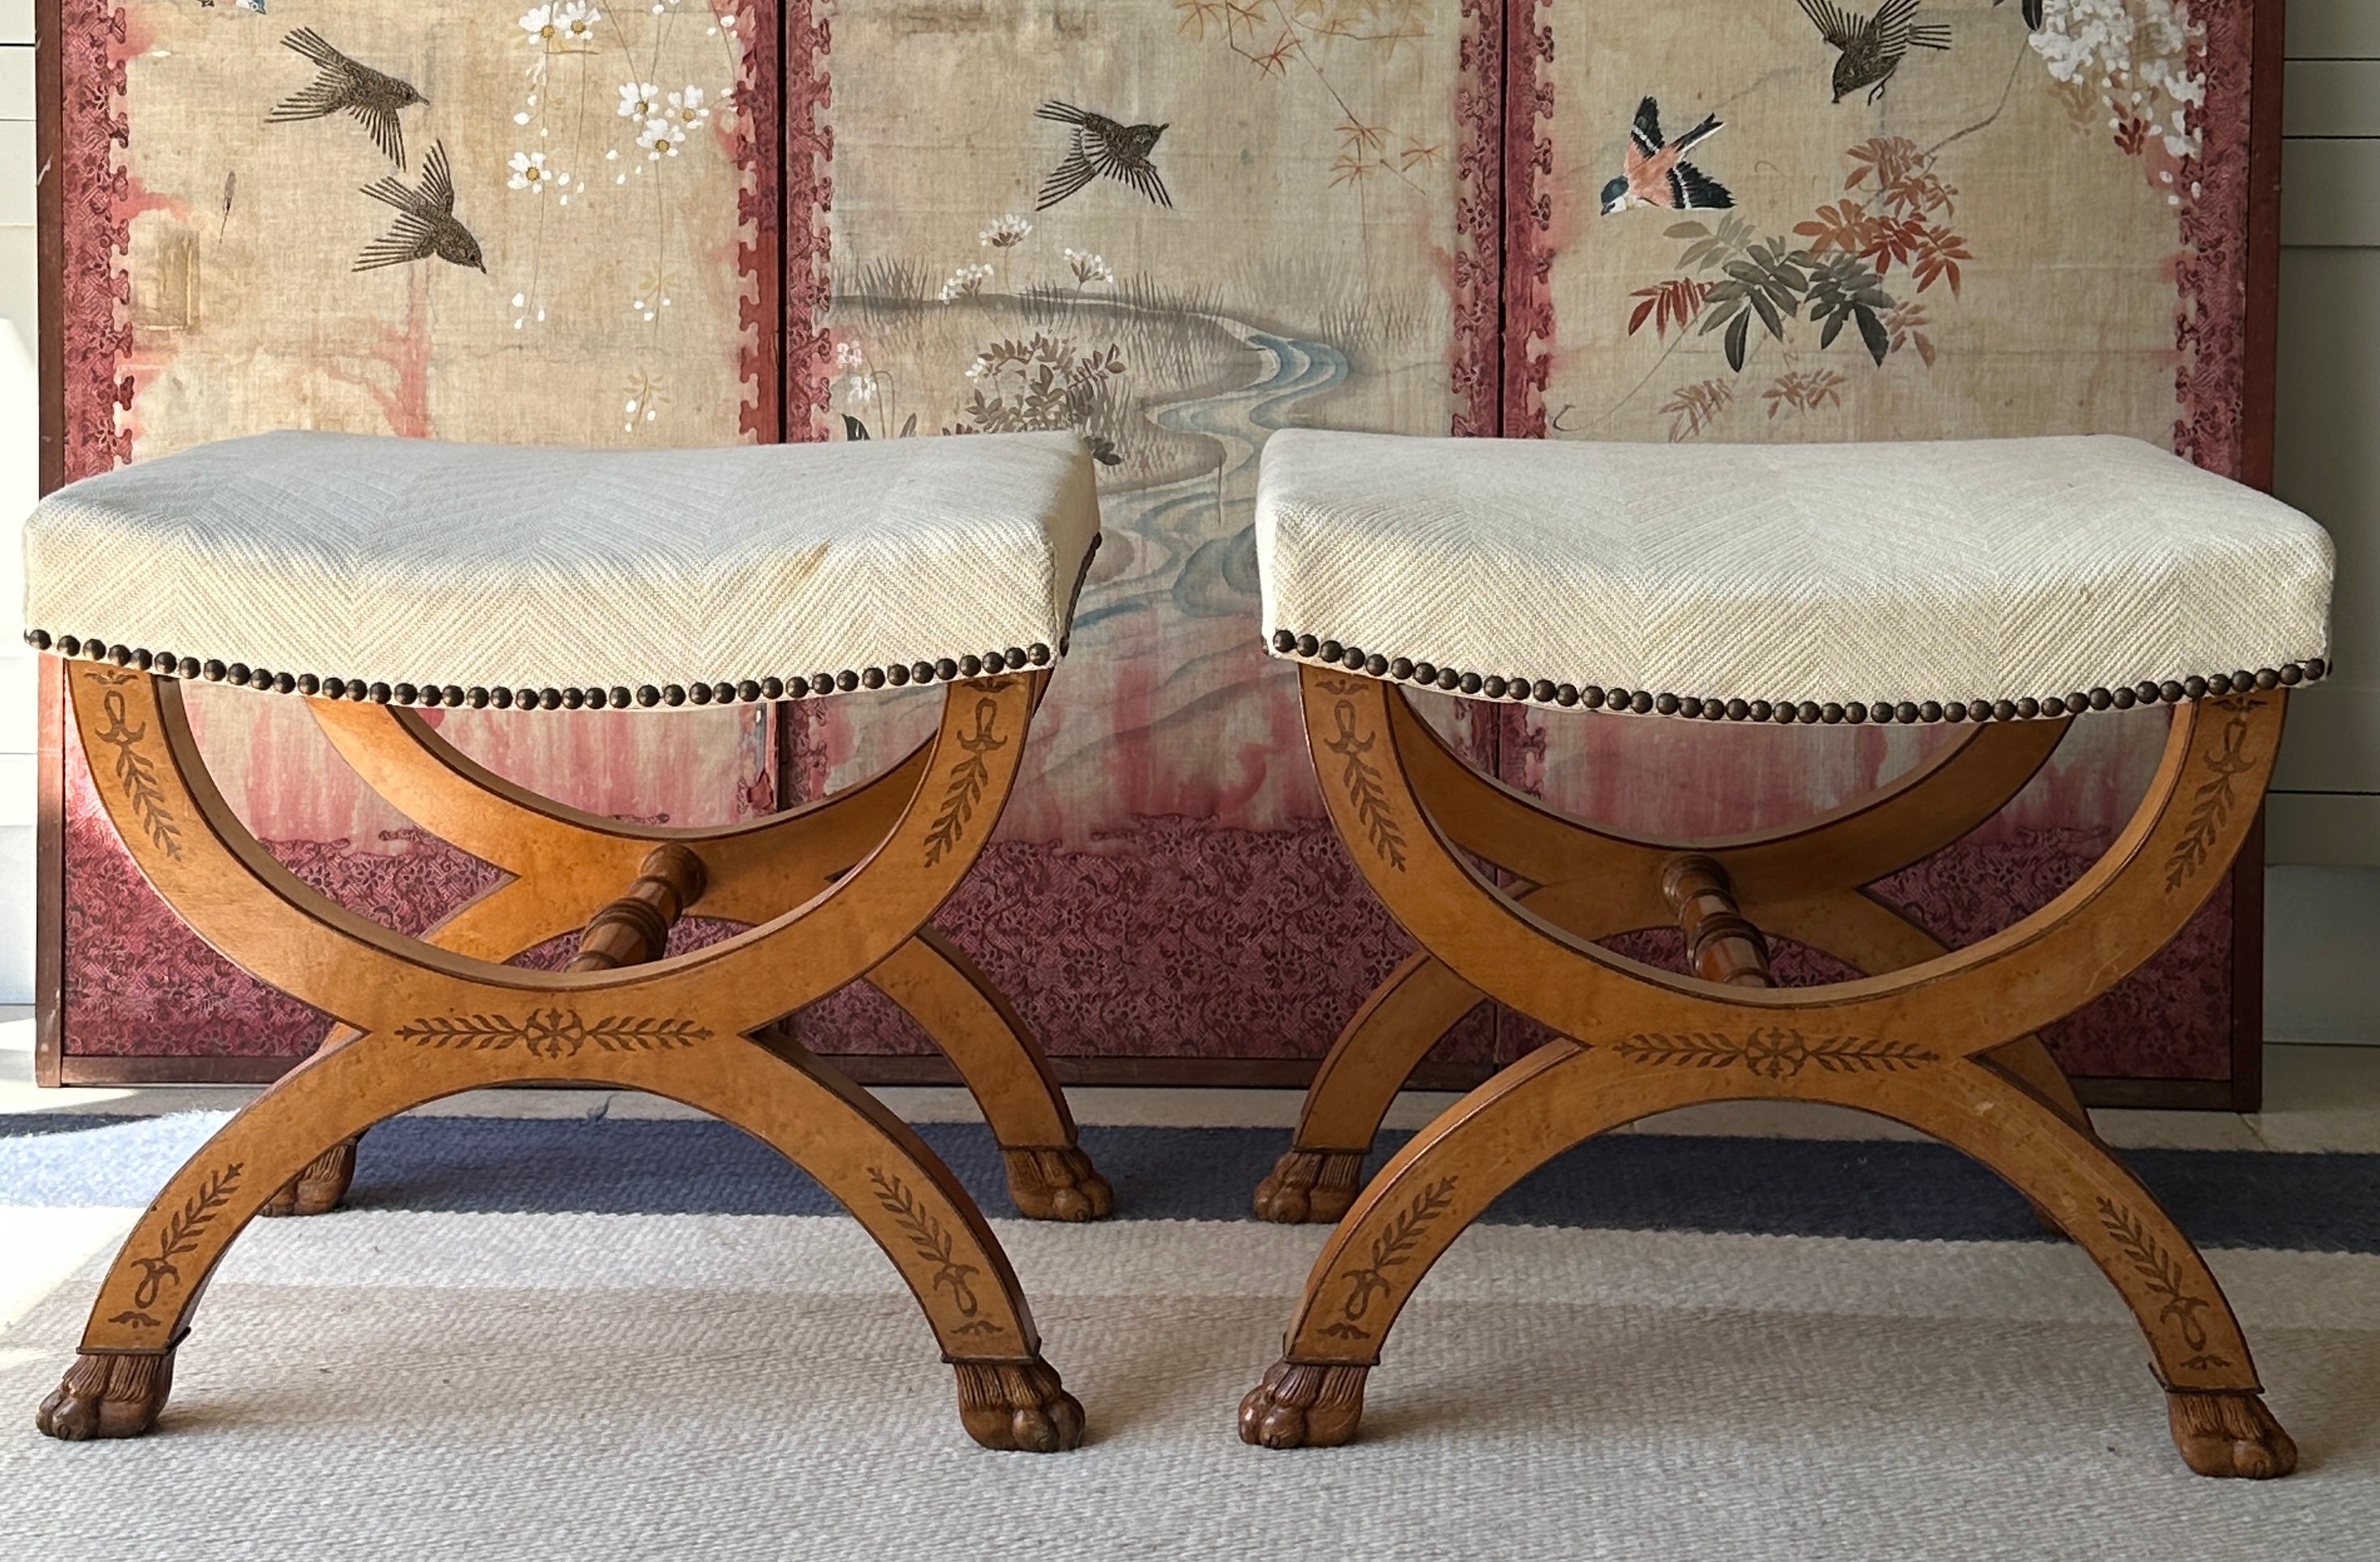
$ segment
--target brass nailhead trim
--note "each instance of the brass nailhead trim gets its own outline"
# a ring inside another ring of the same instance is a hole
[[[2177,703],[2216,694],[2287,687],[2319,680],[2331,669],[2322,657],[2253,672],[2240,670],[2020,700],[1838,702],[1751,701],[1645,691],[1455,670],[1426,660],[1366,652],[1335,641],[1280,628],[1270,638],[1271,650],[1281,657],[1347,668],[1376,678],[1486,699],[1718,721],[1813,725],[1862,724],[1924,725],[2063,717],[2088,710],[2130,709],[2139,704]]]
[[[54,637],[46,630],[31,629],[23,639],[37,651],[140,668],[165,677],[224,682],[261,690],[403,705],[511,709],[673,707],[798,699],[856,689],[952,682],[1053,663],[1057,656],[1046,643],[991,649],[983,653],[831,673],[665,686],[516,689],[402,682],[392,685],[338,677],[275,672],[237,662],[207,661],[73,636]]]

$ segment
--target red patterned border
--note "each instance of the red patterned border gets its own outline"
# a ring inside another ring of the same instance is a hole
[[[61,180],[66,206],[62,240],[63,477],[66,482],[103,471],[131,458],[131,434],[118,426],[118,410],[131,407],[136,381],[119,370],[132,356],[128,269],[129,177],[118,155],[129,145],[126,98],[127,18],[117,0],[59,0],[61,81],[59,165],[49,176]]]
[[[741,432],[755,443],[775,443],[784,438],[780,332],[783,276],[780,260],[782,196],[781,144],[775,129],[780,113],[780,38],[774,27],[753,24],[754,14],[747,9],[736,100],[735,161],[744,179],[738,196],[738,217],[743,235],[738,252],[739,273],[751,288],[740,300],[741,376],[750,394],[738,420]],[[712,0],[716,7],[732,13],[739,0]]]
[[[820,0],[783,0],[784,67],[783,339],[784,343],[783,437],[797,441],[824,439],[832,376],[832,346],[822,322],[831,300],[832,128],[825,120],[832,97],[828,65],[832,41],[830,22],[815,15]]]
[[[1453,332],[1450,348],[1450,385],[1463,406],[1451,418],[1451,433],[1458,436],[1491,436],[1500,432],[1502,365],[1500,230],[1505,154],[1499,81],[1503,65],[1503,0],[1463,0],[1463,34],[1460,49],[1455,116],[1461,136],[1455,212],[1457,249],[1452,266]]]
[[[2181,161],[2177,176],[2182,250],[2177,262],[2176,345],[2184,357],[2175,380],[2180,410],[2174,432],[2175,449],[2205,469],[2236,478],[2242,476],[2247,364],[2248,252],[2255,239],[2250,231],[2251,107],[2254,49],[2253,0],[2192,0],[2187,74],[2204,87],[2202,102],[2186,109],[2186,122],[2194,133],[2202,152]]]
[[[1543,393],[1548,380],[1556,328],[1550,278],[1553,258],[1551,199],[1553,85],[1540,71],[1554,60],[1554,30],[1540,18],[1550,0],[1507,0],[1517,16],[1507,40],[1503,132],[1505,177],[1511,182],[1505,213],[1503,326],[1507,342],[1500,432],[1506,436],[1541,438],[1547,434]]]

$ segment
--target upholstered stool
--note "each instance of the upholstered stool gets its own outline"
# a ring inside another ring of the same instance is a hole
[[[500,1082],[583,1080],[649,1091],[700,1107],[772,1144],[832,1191],[892,1258],[956,1371],[965,1427],[988,1446],[1053,1450],[1079,1441],[1082,1412],[1047,1364],[1011,1266],[973,1202],[916,1133],[795,1041],[780,1019],[857,979],[893,998],[948,1052],[994,1127],[1022,1213],[1068,1220],[1105,1214],[1110,1204],[1035,1039],[978,970],[925,925],[978,857],[1004,807],[1099,531],[1092,464],[1065,434],[606,454],[285,433],[200,447],[75,483],[45,499],[24,530],[30,640],[63,657],[74,723],[109,817],[153,887],[221,954],[339,1021],[319,1052],[232,1119],[176,1175],[127,1239],[92,1310],[78,1360],[38,1419],[56,1437],[132,1436],[152,1424],[198,1297],[230,1241],[267,1204],[319,1210],[343,1192],[357,1135],[377,1121],[450,1092]],[[936,734],[880,777],[791,812],[722,829],[643,827],[565,808],[504,781],[446,744],[412,707],[659,707],[807,698],[921,683],[944,690]],[[413,940],[341,909],[282,869],[224,804],[193,742],[179,680],[200,677],[303,697],[344,758],[411,820],[513,875]],[[753,926],[698,952],[666,956],[670,926],[687,911]],[[558,974],[499,963],[583,926],[577,956]]]
[[[2273,1476],[2293,1468],[2295,1447],[2266,1409],[2240,1329],[2199,1253],[2100,1141],[2036,1032],[2136,970],[2206,900],[2258,814],[2290,687],[2323,673],[2332,554],[2322,530],[2287,506],[2134,441],[2098,437],[1853,446],[1662,446],[1418,440],[1291,431],[1267,447],[1257,522],[1266,631],[1274,653],[1300,661],[1307,738],[1330,814],[1366,879],[1422,948],[1392,972],[1342,1032],[1308,1095],[1293,1145],[1257,1196],[1272,1220],[1341,1219],[1310,1275],[1280,1361],[1241,1406],[1242,1436],[1273,1447],[1348,1440],[1390,1326],[1436,1258],[1496,1196],[1549,1156],[1599,1131],[1690,1103],[1738,1098],[1823,1101],[1898,1118],[1965,1151],[2004,1176],[2101,1265],[2145,1332],[2179,1448],[2202,1474]],[[1554,707],[1716,722],[1958,724],[1952,741],[1882,790],[1790,829],[1700,843],[1630,839],[1568,820],[1466,768],[1411,710],[1398,684]],[[1952,842],[2010,799],[2083,712],[2169,705],[2169,737],[2147,795],[2106,857],[2047,907],[1974,946],[1952,952],[1862,888]],[[1485,995],[1560,1033],[1440,1115],[1357,1194],[1356,1176],[1390,1098],[1433,1042]],[[1764,933],[1797,940],[1870,975],[1828,986],[1776,986]],[[1657,924],[1682,929],[1694,975],[1682,977],[1614,954],[1595,941]],[[1507,894],[1475,860],[1534,886]]]

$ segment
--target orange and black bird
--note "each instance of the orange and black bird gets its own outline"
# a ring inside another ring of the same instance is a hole
[[[479,240],[454,216],[455,193],[443,143],[435,143],[424,161],[421,186],[417,190],[386,175],[360,192],[396,209],[400,214],[389,232],[368,246],[352,267],[357,272],[434,258],[487,272]]]
[[[1826,43],[1840,51],[1832,74],[1833,99],[1837,104],[1862,87],[1869,88],[1868,102],[1878,101],[1911,47],[1940,51],[1951,48],[1951,31],[1947,24],[1915,22],[1919,0],[1883,0],[1873,17],[1864,18],[1843,11],[1831,0],[1797,0]]]
[[[406,166],[399,111],[427,102],[410,83],[359,64],[334,48],[310,27],[286,34],[284,44],[317,65],[317,74],[310,85],[273,107],[268,122],[278,123],[323,118],[345,110],[366,128],[375,143],[401,170]]]
[[[1601,190],[1600,211],[1608,216],[1635,204],[1675,210],[1726,209],[1735,204],[1729,189],[1683,160],[1684,153],[1714,135],[1724,124],[1714,113],[1673,141],[1663,141],[1658,101],[1649,95],[1641,101],[1631,132],[1622,173],[1609,180]]]
[[[1042,187],[1036,210],[1045,209],[1084,189],[1095,177],[1107,177],[1126,184],[1160,206],[1172,209],[1172,201],[1150,158],[1168,124],[1128,125],[1062,102],[1049,101],[1037,109],[1035,116],[1074,127],[1070,153]]]

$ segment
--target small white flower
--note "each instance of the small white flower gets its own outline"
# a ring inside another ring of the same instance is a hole
[[[964,372],[968,380],[980,380],[992,372],[992,365],[988,355],[978,354],[971,362]]]
[[[551,41],[558,35],[552,5],[533,6],[520,17],[518,24],[530,40],[541,42]]]
[[[637,143],[646,149],[650,160],[657,161],[665,156],[674,158],[679,155],[681,139],[675,128],[665,118],[656,117],[646,121]]]
[[[989,264],[978,263],[959,266],[938,292],[940,300],[947,303],[960,298],[976,296],[993,276],[993,267]]]
[[[872,376],[856,375],[850,380],[846,392],[848,401],[855,406],[871,401],[876,392],[876,385]]]
[[[594,25],[601,20],[601,12],[584,0],[569,0],[555,11],[553,21],[565,42],[583,45],[592,43]]]
[[[619,116],[641,120],[658,112],[661,101],[658,88],[654,84],[631,81],[619,85],[620,101],[616,111]]]
[[[1097,252],[1070,249],[1063,250],[1063,255],[1079,284],[1086,286],[1096,283],[1111,284],[1114,280],[1114,273],[1103,257]]]
[[[835,361],[839,370],[846,372],[864,369],[865,365],[864,350],[855,342],[845,340],[835,343]]]
[[[683,91],[669,92],[667,116],[683,129],[689,132],[710,118],[711,110],[705,105],[705,94],[701,88],[688,84]]]
[[[979,243],[987,247],[1001,249],[1012,248],[1021,243],[1033,231],[1033,224],[1027,217],[1015,214],[1008,214],[1002,216],[978,233]]]
[[[510,158],[511,176],[508,181],[509,188],[516,190],[527,189],[533,193],[541,192],[548,183],[567,183],[566,176],[549,177],[546,153],[516,152]]]

